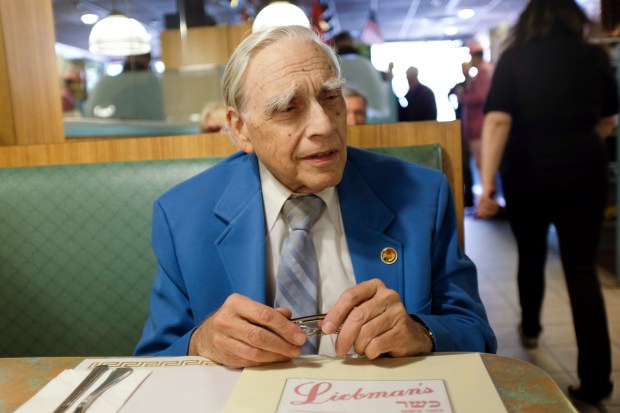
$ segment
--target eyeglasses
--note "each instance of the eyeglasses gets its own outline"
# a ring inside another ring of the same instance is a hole
[[[315,315],[302,317],[291,319],[291,321],[300,326],[308,338],[309,337],[323,335],[325,335],[321,328],[323,319],[325,318],[326,314]],[[338,328],[333,334],[340,332],[340,328]]]

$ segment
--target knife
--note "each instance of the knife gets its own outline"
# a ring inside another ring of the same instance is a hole
[[[52,413],[62,413],[72,405],[97,379],[104,373],[108,370],[108,365],[97,365],[87,376],[75,389]]]

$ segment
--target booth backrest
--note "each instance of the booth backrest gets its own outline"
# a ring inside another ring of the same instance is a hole
[[[0,357],[39,356],[105,356],[130,355],[140,335],[148,313],[148,297],[156,269],[156,261],[150,246],[150,232],[152,205],[156,196],[181,181],[215,164],[222,156],[182,159],[160,159],[126,162],[100,162],[79,164],[0,167],[0,295]],[[444,169],[446,152],[440,144],[374,149],[439,169]],[[0,147],[0,161],[5,147]]]
[[[148,312],[148,294],[156,269],[156,261],[150,247],[150,225],[153,200],[168,188],[216,163],[220,158],[197,159],[14,168],[0,168],[0,332],[0,357],[81,355],[86,356],[129,355],[139,338]]]

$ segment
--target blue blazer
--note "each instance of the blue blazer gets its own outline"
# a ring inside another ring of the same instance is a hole
[[[435,335],[435,351],[461,351],[496,352],[496,340],[479,297],[475,264],[462,252],[458,242],[457,222],[451,190],[445,176],[441,172],[389,157],[350,147],[343,177],[337,188],[347,241],[357,282],[379,278],[390,288],[398,292],[408,312],[419,316]],[[155,201],[153,213],[152,245],[158,261],[158,268],[151,293],[151,312],[135,351],[135,355],[187,355],[190,336],[202,321],[220,307],[229,295],[237,293],[266,304],[266,232],[257,157],[239,151],[209,169],[172,188]],[[380,255],[385,246],[395,248],[399,256],[394,264],[384,264]]]

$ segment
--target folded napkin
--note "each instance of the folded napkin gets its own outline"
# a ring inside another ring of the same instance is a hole
[[[91,371],[85,370],[64,370],[47,384],[28,401],[19,408],[15,413],[49,413],[58,407],[65,399],[82,381]],[[151,372],[150,370],[140,369],[135,369],[130,375],[101,394],[89,408],[87,413],[107,413],[118,412],[121,408]],[[101,384],[113,369],[102,375],[66,412],[72,412],[80,402]]]

